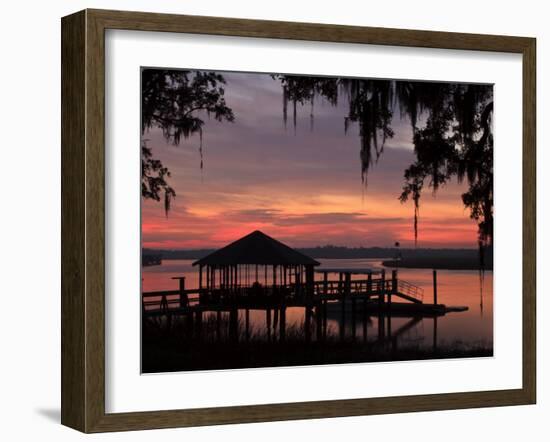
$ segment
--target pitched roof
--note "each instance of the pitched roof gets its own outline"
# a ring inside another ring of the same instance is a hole
[[[297,251],[261,232],[257,230],[236,241],[194,262],[193,265],[228,265],[247,264],[270,265],[311,265],[316,266],[321,264],[317,261]]]

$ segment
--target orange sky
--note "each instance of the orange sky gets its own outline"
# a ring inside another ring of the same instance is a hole
[[[221,123],[206,119],[204,130],[204,169],[200,171],[200,157],[197,149],[198,139],[185,140],[178,147],[167,144],[158,131],[153,130],[144,136],[156,157],[172,172],[170,183],[177,193],[168,218],[164,214],[162,203],[142,201],[142,246],[149,248],[217,248],[258,229],[294,247],[305,247],[331,244],[349,246],[392,246],[395,241],[400,241],[403,247],[414,246],[412,202],[401,204],[398,199],[403,183],[403,170],[415,160],[411,142],[412,133],[409,122],[394,116],[392,127],[395,132],[394,138],[388,141],[383,154],[368,176],[368,186],[365,191],[360,179],[359,139],[356,127],[344,135],[343,120],[346,113],[346,99],[335,107],[319,100],[314,111],[314,127],[310,131],[310,107],[299,108],[296,133],[291,124],[285,129],[282,120],[281,86],[268,75],[227,73],[226,100],[236,116],[235,123]],[[421,200],[418,247],[476,247],[477,227],[463,206],[460,196],[467,187],[453,182],[440,190],[434,197],[428,189]]]

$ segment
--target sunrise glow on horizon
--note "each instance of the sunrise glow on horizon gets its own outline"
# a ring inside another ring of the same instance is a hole
[[[203,145],[204,168],[200,170],[199,137],[182,140],[178,147],[166,142],[159,130],[153,129],[143,135],[153,153],[171,172],[169,182],[177,194],[167,217],[161,202],[142,200],[142,244],[144,248],[167,249],[201,249],[221,247],[255,230],[259,230],[293,247],[310,247],[330,245],[353,247],[392,247],[397,240],[404,247],[414,247],[413,215],[414,211],[412,200],[402,204],[398,199],[404,182],[403,172],[414,160],[411,123],[395,114],[392,125],[395,135],[387,143],[377,163],[369,172],[367,186],[361,180],[359,156],[360,144],[357,127],[352,125],[348,133],[344,132],[345,103],[334,106],[320,99],[313,111],[314,119],[311,127],[309,106],[299,107],[296,130],[290,120],[287,127],[283,124],[281,86],[268,75],[256,74],[222,73],[226,79],[226,102],[235,112],[235,121],[231,123],[205,118]],[[454,181],[433,194],[427,188],[421,199],[417,246],[435,248],[477,248],[477,226],[462,203],[461,196],[468,186]]]

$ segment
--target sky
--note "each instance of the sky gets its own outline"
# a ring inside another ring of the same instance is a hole
[[[171,172],[169,183],[177,194],[167,217],[164,212],[163,203],[150,200],[142,200],[142,245],[146,248],[177,249],[219,248],[255,230],[259,230],[293,247],[310,247],[328,245],[355,247],[391,247],[398,240],[402,247],[414,247],[413,202],[401,203],[398,199],[404,183],[403,172],[415,160],[410,122],[396,114],[391,121],[395,136],[386,142],[383,154],[369,172],[367,187],[361,181],[360,142],[356,123],[344,132],[344,118],[347,113],[347,100],[341,99],[336,107],[320,99],[315,100],[313,129],[310,124],[311,105],[298,106],[297,127],[293,127],[291,114],[286,128],[283,120],[282,89],[279,83],[266,74],[226,72],[226,102],[235,114],[235,122],[218,122],[205,116],[203,131],[203,169],[200,168],[199,137],[194,136],[175,146],[165,141],[160,130],[154,128],[143,135],[155,158],[159,159]],[[422,194],[417,247],[477,248],[477,226],[460,200],[467,187],[454,181],[439,189],[435,195],[428,189]]]

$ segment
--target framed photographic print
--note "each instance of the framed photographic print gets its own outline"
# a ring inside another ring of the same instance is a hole
[[[85,432],[112,431],[526,404],[536,402],[535,305],[535,39],[527,38],[113,11],[85,10],[62,19],[62,423]]]

